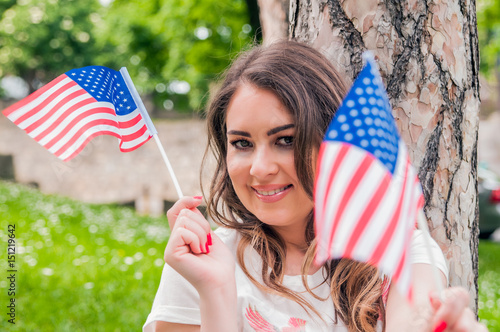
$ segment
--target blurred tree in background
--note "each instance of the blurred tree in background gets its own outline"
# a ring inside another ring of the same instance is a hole
[[[257,0],[99,0],[0,0],[0,79],[10,76],[20,77],[28,83],[30,93],[67,70],[89,65],[102,65],[117,69],[126,66],[144,99],[153,100],[157,111],[171,110],[189,111],[202,108],[211,82],[229,63],[232,57],[253,42],[256,34],[260,39]],[[486,77],[500,79],[500,0],[477,0],[477,16],[481,57],[481,70]]]
[[[252,43],[255,29],[251,27],[245,0],[117,0],[113,1],[97,0],[82,1],[74,0],[0,0],[0,78],[11,76],[21,77],[29,84],[30,92],[70,69],[91,65],[103,65],[117,70],[125,65],[129,71],[142,97],[152,98],[157,110],[191,111],[202,107],[211,82],[229,63],[234,55]]]
[[[22,1],[2,1],[1,7],[2,13],[0,24],[0,76],[13,75],[21,77],[30,84],[30,92],[38,88],[44,83],[72,67],[80,67],[91,63],[96,51],[95,38],[91,35],[96,28],[91,20],[92,15],[101,8],[97,1],[82,2],[74,1],[65,1],[65,5],[61,5],[56,1],[44,0],[36,1],[36,5],[26,0]]]
[[[477,0],[477,17],[479,38],[480,54],[481,58],[480,69],[486,76],[490,76],[496,72],[500,71],[500,0]]]

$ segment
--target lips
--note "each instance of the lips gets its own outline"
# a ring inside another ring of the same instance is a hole
[[[266,203],[271,203],[276,202],[280,200],[286,196],[286,195],[291,189],[294,185],[289,184],[287,185],[265,185],[251,186],[258,199]]]

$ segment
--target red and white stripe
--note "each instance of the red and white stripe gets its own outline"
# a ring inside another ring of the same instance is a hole
[[[344,257],[366,262],[378,267],[382,273],[390,275],[404,293],[410,292],[409,245],[417,214],[417,210],[423,200],[417,175],[410,164],[406,148],[403,143],[399,143],[398,159],[395,171],[392,176],[384,165],[374,156],[359,148],[350,144],[324,142],[321,147],[318,163],[317,177],[315,187],[315,222],[317,242],[316,262],[321,263],[330,258],[334,259]]]
[[[101,135],[111,135],[120,139],[119,149],[124,152],[134,150],[150,139],[151,135],[141,114],[137,109],[125,116],[118,116],[112,103],[106,102],[99,102],[65,74],[63,74],[24,99],[4,110],[3,114],[22,129],[31,137],[59,158],[66,161],[76,156],[92,138]]]

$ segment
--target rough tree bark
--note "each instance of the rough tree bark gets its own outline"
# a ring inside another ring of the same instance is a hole
[[[352,79],[358,74],[362,67],[361,53],[368,49],[374,51],[393,107],[393,113],[403,139],[407,143],[414,166],[418,169],[426,201],[425,209],[432,235],[440,245],[446,257],[450,272],[450,284],[463,286],[471,291],[471,308],[477,311],[477,249],[478,239],[477,170],[477,147],[479,102],[478,55],[475,2],[468,0],[386,0],[382,1],[350,0],[290,0],[289,25],[289,38],[306,42],[323,51],[337,67]]]

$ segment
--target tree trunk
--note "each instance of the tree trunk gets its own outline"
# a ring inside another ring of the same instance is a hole
[[[471,292],[471,309],[477,310],[477,272],[478,262],[477,147],[479,102],[478,55],[475,2],[466,0],[433,1],[413,0],[402,1],[394,0],[377,1],[355,0],[290,0],[289,35],[291,39],[306,42],[323,51],[335,65],[352,80],[362,68],[361,53],[368,49],[375,53],[393,108],[393,113],[402,136],[408,147],[414,167],[418,169],[426,201],[425,209],[432,235],[440,245],[447,260],[450,272],[450,284],[463,286]]]
[[[263,44],[268,44],[274,41],[288,38],[288,16],[289,0],[257,0],[260,11],[260,22],[262,30]]]

